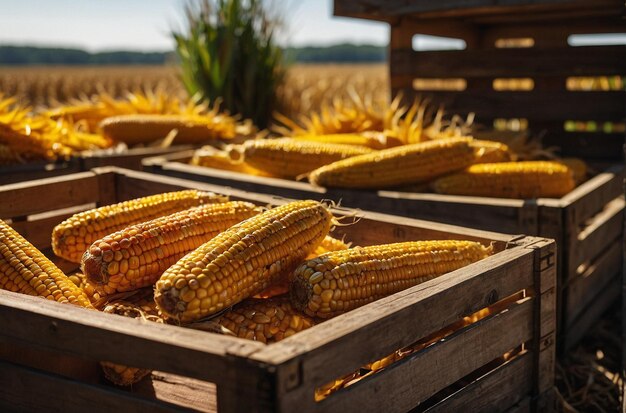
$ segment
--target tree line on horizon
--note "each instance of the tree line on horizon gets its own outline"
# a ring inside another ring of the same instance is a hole
[[[156,65],[176,63],[177,59],[175,52],[147,52],[125,51],[111,51],[91,53],[81,49],[23,46],[0,45],[0,65]],[[372,45],[358,45],[346,43],[328,46],[287,47],[284,54],[287,62],[300,63],[370,63],[385,62],[387,55],[387,47]]]

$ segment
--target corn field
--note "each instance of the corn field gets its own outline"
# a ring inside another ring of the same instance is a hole
[[[149,66],[61,67],[0,67],[0,92],[7,96],[16,96],[21,103],[36,106],[51,106],[57,103],[90,96],[103,91],[114,97],[123,97],[127,92],[142,89],[159,89],[169,94],[181,97],[185,95],[185,91],[178,77],[177,66]],[[385,64],[339,65],[326,65],[295,65],[288,71],[285,84],[278,91],[280,99],[279,111],[289,117],[319,109],[322,102],[347,93],[349,87],[362,94],[370,94],[375,98],[387,98],[389,94],[387,70]]]

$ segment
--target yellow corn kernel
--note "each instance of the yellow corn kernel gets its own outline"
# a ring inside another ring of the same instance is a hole
[[[272,175],[287,178],[294,178],[320,167],[345,158],[372,152],[371,148],[356,146],[304,141],[288,138],[278,139],[260,139],[247,141],[237,149],[243,151],[243,159],[248,165]]]
[[[185,256],[164,273],[156,284],[155,297],[157,304],[166,317],[185,322],[196,320],[218,312],[262,291],[282,275],[292,269],[320,244],[329,231],[334,219],[327,207],[317,201],[296,201],[272,209],[237,224]]]
[[[93,308],[87,296],[57,267],[43,254],[2,220],[0,220],[0,289],[41,297],[63,303],[70,303],[89,308]]]
[[[451,138],[400,146],[342,160],[322,167],[313,171],[309,175],[309,180],[313,185],[328,187],[363,188],[379,188],[419,183],[428,181],[439,176],[464,168],[472,163],[475,158],[474,149],[470,146],[471,138]]]
[[[296,269],[290,289],[290,297],[295,308],[311,316],[329,318],[338,315],[397,292],[470,264],[486,257],[490,254],[490,249],[476,242],[443,240],[445,241],[419,241],[361,247],[327,253],[306,262]]]
[[[437,193],[446,194],[525,199],[527,198],[550,197],[560,198],[576,187],[572,170],[567,166],[557,162],[543,161],[525,161],[523,162],[514,162],[483,164],[473,165],[461,172],[438,179],[433,184],[433,188]]]
[[[226,196],[194,190],[180,191],[149,196],[102,207],[78,213],[64,221],[55,227],[52,234],[52,248],[56,255],[74,263],[80,263],[83,254],[93,242],[111,233],[122,229],[130,225],[142,222],[200,205],[205,204],[219,203],[229,201]]]
[[[81,267],[88,279],[98,290],[107,295],[119,292],[129,291],[152,285],[156,282],[163,272],[185,255],[211,239],[223,231],[244,220],[261,212],[260,208],[249,202],[234,201],[225,203],[204,205],[131,226],[106,236],[92,244],[83,256]],[[104,256],[113,251],[112,261],[105,261]]]

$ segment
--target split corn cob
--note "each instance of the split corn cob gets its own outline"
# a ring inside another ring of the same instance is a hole
[[[177,115],[131,114],[110,117],[105,119],[100,123],[100,127],[105,136],[116,141],[123,142],[129,145],[143,144],[165,138],[174,128],[178,131],[174,140],[177,144],[196,144],[217,139],[233,139],[236,135],[236,126],[233,118],[228,118],[233,122],[225,122],[226,117],[218,115],[212,117]]]
[[[159,308],[166,317],[183,322],[198,320],[235,304],[263,290],[283,274],[292,269],[320,244],[329,231],[334,219],[327,207],[317,201],[296,201],[275,208],[237,224],[185,256],[165,272],[156,284],[155,299]]]
[[[93,308],[88,298],[66,275],[38,250],[2,220],[0,220],[0,288],[14,292],[37,296],[63,303],[70,303],[89,308]]]
[[[225,196],[194,190],[181,191],[155,195],[106,206],[82,212],[72,216],[55,227],[52,234],[52,248],[56,255],[74,263],[80,263],[83,254],[93,242],[111,233],[122,229],[128,226],[203,204],[225,202],[229,199]]]
[[[438,193],[445,194],[511,198],[562,197],[575,187],[572,170],[566,166],[557,162],[541,161],[482,164],[473,165],[461,172],[438,179],[433,184],[433,189]]]
[[[410,242],[362,247],[327,253],[304,263],[296,269],[290,289],[290,297],[295,308],[315,317],[328,318],[335,316],[467,265],[487,257],[491,249],[470,241],[417,241]]]
[[[295,310],[285,296],[268,299],[249,299],[236,306],[231,310],[221,315],[212,321],[232,332],[235,336],[268,344],[276,342],[315,325],[315,321],[309,317]]]
[[[464,168],[472,163],[475,158],[474,150],[470,145],[471,140],[467,138],[451,138],[400,146],[342,160],[322,167],[313,171],[309,175],[309,181],[315,185],[328,187],[363,188],[379,188],[393,186],[413,184],[428,181],[438,176]]]
[[[258,176],[270,176],[272,175],[252,167],[244,161],[234,161],[227,152],[216,149],[209,146],[196,150],[189,164],[218,169],[243,173]]]
[[[239,148],[243,153],[243,160],[249,165],[272,175],[288,178],[295,178],[322,166],[336,161],[354,156],[372,152],[369,148],[358,146],[323,143],[297,140],[289,138],[281,138],[279,139],[260,139],[247,141]]]
[[[185,255],[211,239],[223,231],[240,222],[261,212],[260,208],[249,202],[234,201],[225,203],[204,205],[131,226],[106,236],[94,242],[82,257],[81,269],[98,291],[107,295],[118,292],[131,291],[154,284],[164,271]]]

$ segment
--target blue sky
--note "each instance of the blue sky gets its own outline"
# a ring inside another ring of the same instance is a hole
[[[79,47],[91,51],[116,49],[131,50],[168,50],[173,48],[173,43],[169,35],[169,29],[181,27],[184,0],[0,0],[0,44],[8,44]],[[332,0],[274,0],[277,5],[285,5],[284,9],[290,28],[289,34],[282,38],[280,43],[292,45],[314,44],[321,45],[346,41],[358,43],[388,44],[389,30],[387,24],[344,18],[332,17]]]

